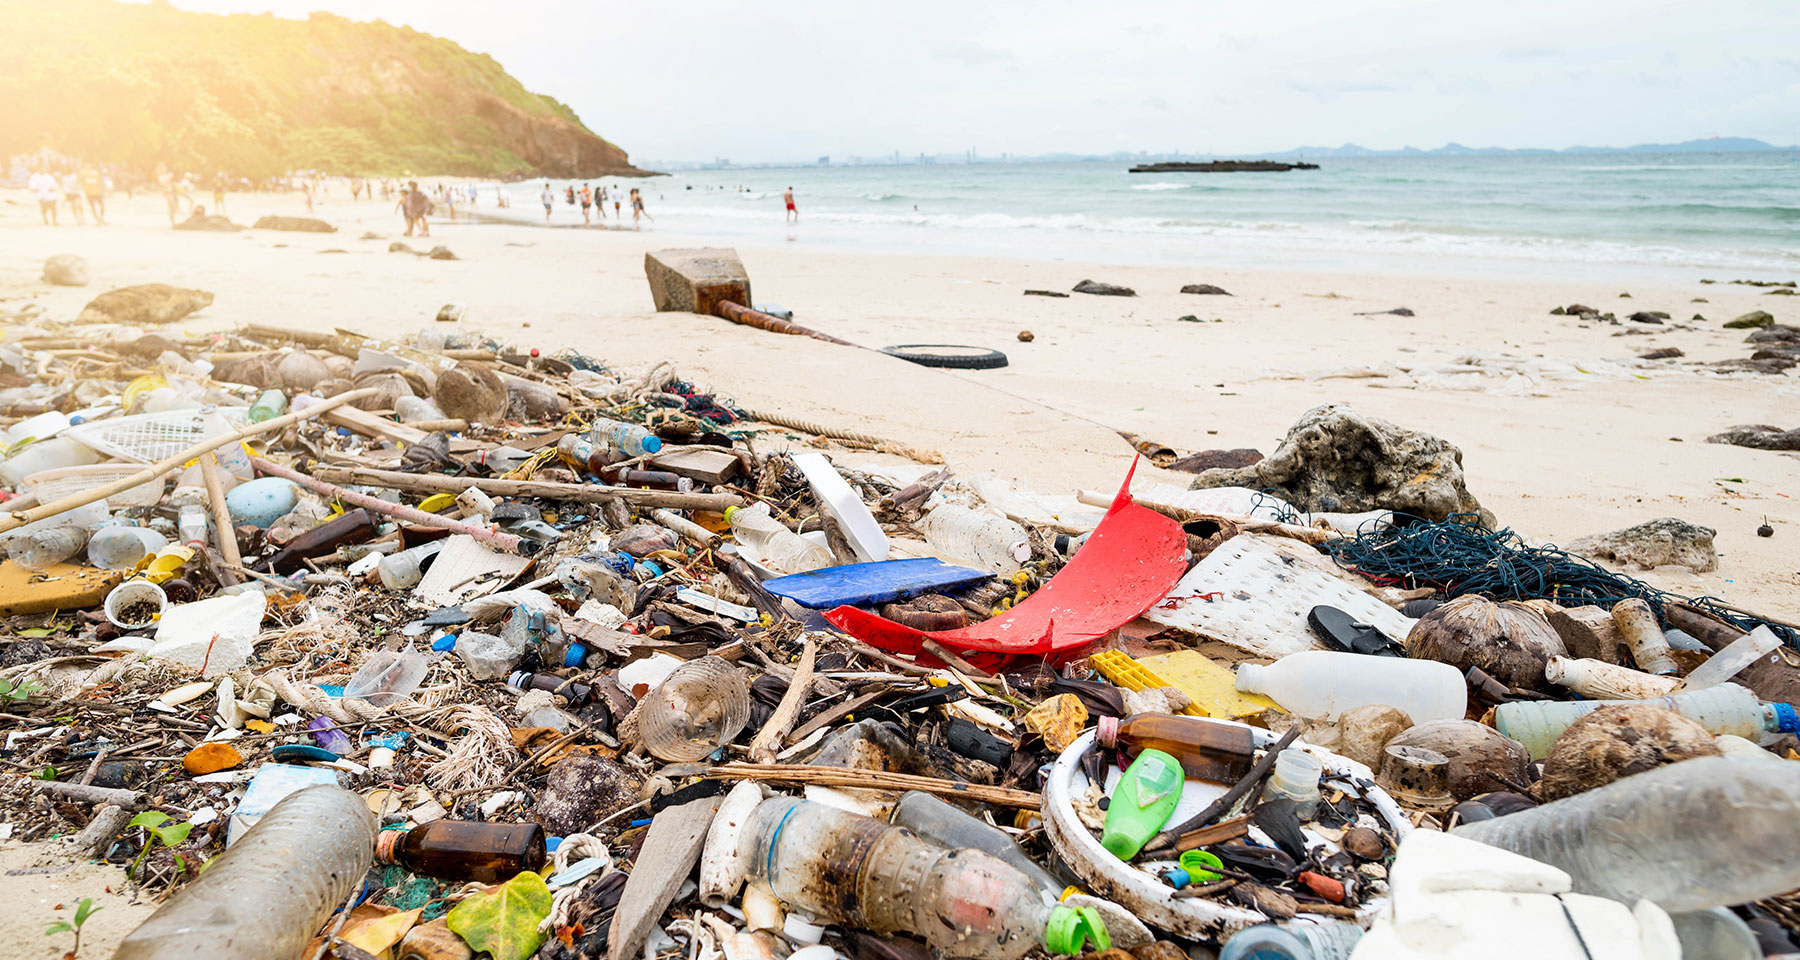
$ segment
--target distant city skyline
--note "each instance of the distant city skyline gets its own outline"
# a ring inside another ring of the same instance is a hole
[[[500,14],[477,0],[171,0],[180,9],[214,13],[267,12],[295,18],[315,9],[410,26],[490,55],[530,89],[568,103],[593,130],[642,158],[792,162],[823,155],[961,154],[972,145],[983,155],[1129,152],[1243,155],[1307,144],[1361,144],[1377,149],[1448,143],[1514,148],[1673,142],[1723,135],[1790,144],[1800,140],[1800,60],[1789,40],[1800,25],[1800,4],[1771,0],[1702,5],[1676,0],[1523,0],[1497,5],[1447,4],[1425,0],[1293,0],[1279,6],[1136,0],[1101,6],[1057,0],[1027,6],[923,0],[901,7],[782,1],[753,6],[722,0],[595,9],[574,0],[524,0]]]

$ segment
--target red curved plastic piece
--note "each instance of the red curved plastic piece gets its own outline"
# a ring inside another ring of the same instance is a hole
[[[928,653],[921,656],[922,640],[932,639],[952,649],[1004,655],[970,659],[979,667],[1012,655],[1040,655],[1054,663],[1137,617],[1169,592],[1186,569],[1186,540],[1181,527],[1173,520],[1133,502],[1128,491],[1136,460],[1100,524],[1069,563],[1038,591],[1012,609],[979,624],[955,630],[931,632],[917,630],[853,606],[839,606],[826,614],[826,619],[845,632],[884,651],[932,660]]]

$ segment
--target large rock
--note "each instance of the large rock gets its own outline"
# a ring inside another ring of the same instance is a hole
[[[256,229],[268,229],[280,231],[299,232],[328,233],[336,232],[336,227],[324,221],[315,218],[278,216],[270,215],[259,218],[253,225]]]
[[[175,322],[213,303],[215,297],[211,292],[156,283],[131,286],[108,291],[91,300],[76,319],[76,323],[115,323],[133,325],[156,325]]]
[[[1684,566],[1696,572],[1707,572],[1717,568],[1717,558],[1713,543],[1716,530],[1672,518],[1659,518],[1624,529],[1582,538],[1567,545],[1566,549],[1580,556],[1621,564],[1632,564],[1647,570],[1666,565]]]
[[[1359,414],[1347,404],[1325,404],[1305,412],[1272,454],[1248,468],[1205,470],[1191,485],[1195,489],[1231,486],[1267,489],[1308,511],[1351,512],[1392,509],[1438,522],[1455,513],[1474,513],[1492,527],[1494,519],[1465,488],[1460,449],[1432,435]]]
[[[46,261],[43,270],[43,279],[51,284],[69,286],[86,286],[89,282],[88,266],[84,258],[73,254],[60,254],[49,257]]]
[[[1129,297],[1133,297],[1137,295],[1134,289],[1119,285],[1084,279],[1072,288],[1074,292],[1094,295]]]
[[[1707,437],[1707,442],[1727,444],[1765,450],[1800,451],[1800,428],[1786,430],[1767,424],[1735,425],[1724,432]]]
[[[639,801],[640,782],[627,768],[615,761],[582,754],[573,754],[555,763],[549,772],[546,786],[533,809],[536,820],[551,836],[563,836],[586,831],[607,817]]]
[[[1202,283],[1185,285],[1179,290],[1182,294],[1205,295],[1217,295],[1232,296],[1226,290],[1213,284]]]
[[[644,267],[656,310],[711,314],[715,303],[730,302],[745,305],[752,303],[750,281],[734,248],[690,248],[665,250],[646,253]]]
[[[1773,316],[1766,311],[1756,310],[1740,316],[1724,324],[1725,329],[1744,329],[1770,326],[1773,322]]]
[[[207,215],[202,207],[195,207],[188,218],[174,225],[175,230],[209,232],[234,232],[246,229],[243,225],[236,224],[223,215]]]

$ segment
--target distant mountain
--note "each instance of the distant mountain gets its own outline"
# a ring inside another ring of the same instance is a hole
[[[0,72],[0,157],[47,149],[91,161],[146,169],[160,161],[177,170],[207,174],[219,170],[256,179],[299,168],[361,175],[438,174],[490,177],[636,175],[625,151],[588,130],[569,106],[530,91],[492,59],[444,39],[382,22],[358,22],[319,12],[302,21],[247,14],[224,16],[183,12],[165,2],[123,3],[106,0],[10,0],[4,4],[7,58]]]
[[[1757,139],[1732,137],[1694,140],[1671,144],[1641,144],[1628,147],[1574,146],[1559,150],[1540,148],[1505,148],[1493,147],[1473,148],[1452,142],[1436,149],[1424,150],[1410,146],[1395,150],[1376,150],[1349,143],[1337,147],[1307,146],[1274,153],[1260,153],[1253,156],[1274,159],[1337,157],[1462,156],[1579,154],[1716,153],[1730,153],[1784,151],[1794,148],[1774,145]]]

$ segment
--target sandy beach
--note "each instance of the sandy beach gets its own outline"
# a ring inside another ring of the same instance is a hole
[[[549,353],[569,347],[626,370],[673,359],[681,375],[743,404],[939,451],[959,474],[1012,477],[1040,494],[1115,486],[1133,452],[1114,432],[1123,429],[1185,451],[1253,446],[1267,454],[1305,409],[1335,400],[1459,445],[1470,489],[1502,522],[1534,541],[1562,542],[1658,517],[1675,516],[1717,529],[1718,571],[1700,576],[1668,567],[1645,576],[1672,592],[1716,595],[1773,617],[1800,619],[1794,589],[1800,582],[1800,456],[1703,443],[1707,435],[1739,423],[1794,424],[1800,387],[1793,377],[1697,373],[1684,363],[1749,356],[1742,332],[1721,329],[1722,321],[1757,308],[1800,323],[1800,304],[1739,285],[1609,279],[1598,267],[1590,281],[1500,282],[1420,270],[1420,276],[1319,274],[1293,262],[1259,271],[831,252],[795,245],[740,246],[758,300],[792,308],[796,320],[868,348],[905,343],[963,343],[1004,350],[1010,366],[983,372],[938,371],[863,350],[739,327],[714,318],[653,312],[642,269],[646,250],[711,244],[704,224],[648,223],[644,232],[440,221],[418,249],[445,243],[461,259],[440,262],[387,252],[402,226],[387,204],[338,198],[316,210],[338,233],[188,233],[167,230],[158,197],[113,198],[110,227],[41,227],[28,195],[16,191],[0,209],[0,296],[37,301],[51,318],[71,319],[91,295],[113,286],[160,281],[214,291],[216,302],[180,326],[219,331],[254,322],[410,339],[448,301],[468,304],[466,328]],[[1667,326],[1584,324],[1548,310],[1577,301],[1619,314],[1660,309],[1676,318]],[[89,288],[54,288],[38,279],[43,257],[68,251],[88,258],[94,277]],[[242,224],[268,213],[304,214],[298,196],[243,194],[230,197],[226,212]],[[1135,287],[1137,298],[1023,296],[1024,289],[1066,290],[1085,277]],[[1682,349],[1683,361],[1635,361],[1636,355],[1662,346]],[[1217,283],[1234,296],[1180,295],[1184,283]],[[1140,481],[1186,484],[1186,475],[1143,469]],[[851,453],[850,457],[904,468],[896,459]],[[1404,306],[1415,316],[1357,316]],[[1765,516],[1776,532],[1769,540],[1754,535]]]

